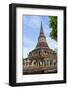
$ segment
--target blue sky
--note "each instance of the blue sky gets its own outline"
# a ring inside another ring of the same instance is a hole
[[[49,32],[50,34],[51,28],[49,26],[49,17],[47,16],[34,16],[28,15],[30,16],[27,15],[22,16],[23,19],[22,20],[23,23],[22,28],[22,35],[23,45],[22,43],[23,47],[22,49],[23,51],[23,58],[26,58],[27,57],[29,52],[35,48],[38,40],[39,32],[40,34],[41,22],[42,22],[44,34],[45,34],[48,45],[51,49],[53,49],[57,47],[57,42],[52,39],[49,37]]]

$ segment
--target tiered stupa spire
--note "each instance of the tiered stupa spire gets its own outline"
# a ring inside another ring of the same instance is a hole
[[[40,33],[38,39],[38,44],[37,42],[36,48],[48,47],[48,46],[45,35],[44,35],[42,23],[41,22],[41,26]]]

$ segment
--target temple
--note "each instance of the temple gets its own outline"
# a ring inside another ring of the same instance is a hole
[[[37,45],[36,45],[35,49],[30,52],[29,53],[27,58],[23,59],[23,74],[27,75],[28,74],[42,74],[53,73],[57,73],[57,52],[49,48],[48,44],[47,43],[46,36],[44,35],[42,23],[41,24],[40,33],[38,39]]]

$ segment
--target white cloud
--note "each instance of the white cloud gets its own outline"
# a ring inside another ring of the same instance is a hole
[[[30,20],[28,24],[31,28],[38,26],[39,21],[41,24],[41,18],[37,16],[33,16]]]
[[[49,37],[45,38],[47,39],[48,46],[52,49],[58,48],[57,47],[57,42],[53,40]]]
[[[24,47],[23,50],[23,58],[26,58],[31,50],[30,48],[26,47]]]

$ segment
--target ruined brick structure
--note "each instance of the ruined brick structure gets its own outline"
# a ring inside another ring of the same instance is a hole
[[[35,48],[35,49],[30,52],[29,53],[28,57],[24,59],[23,60],[23,74],[38,74],[42,73],[40,74],[51,73],[57,73],[57,54],[54,50],[50,49],[47,43],[46,38],[44,34],[42,24],[41,25],[40,33],[38,38],[38,42]]]

